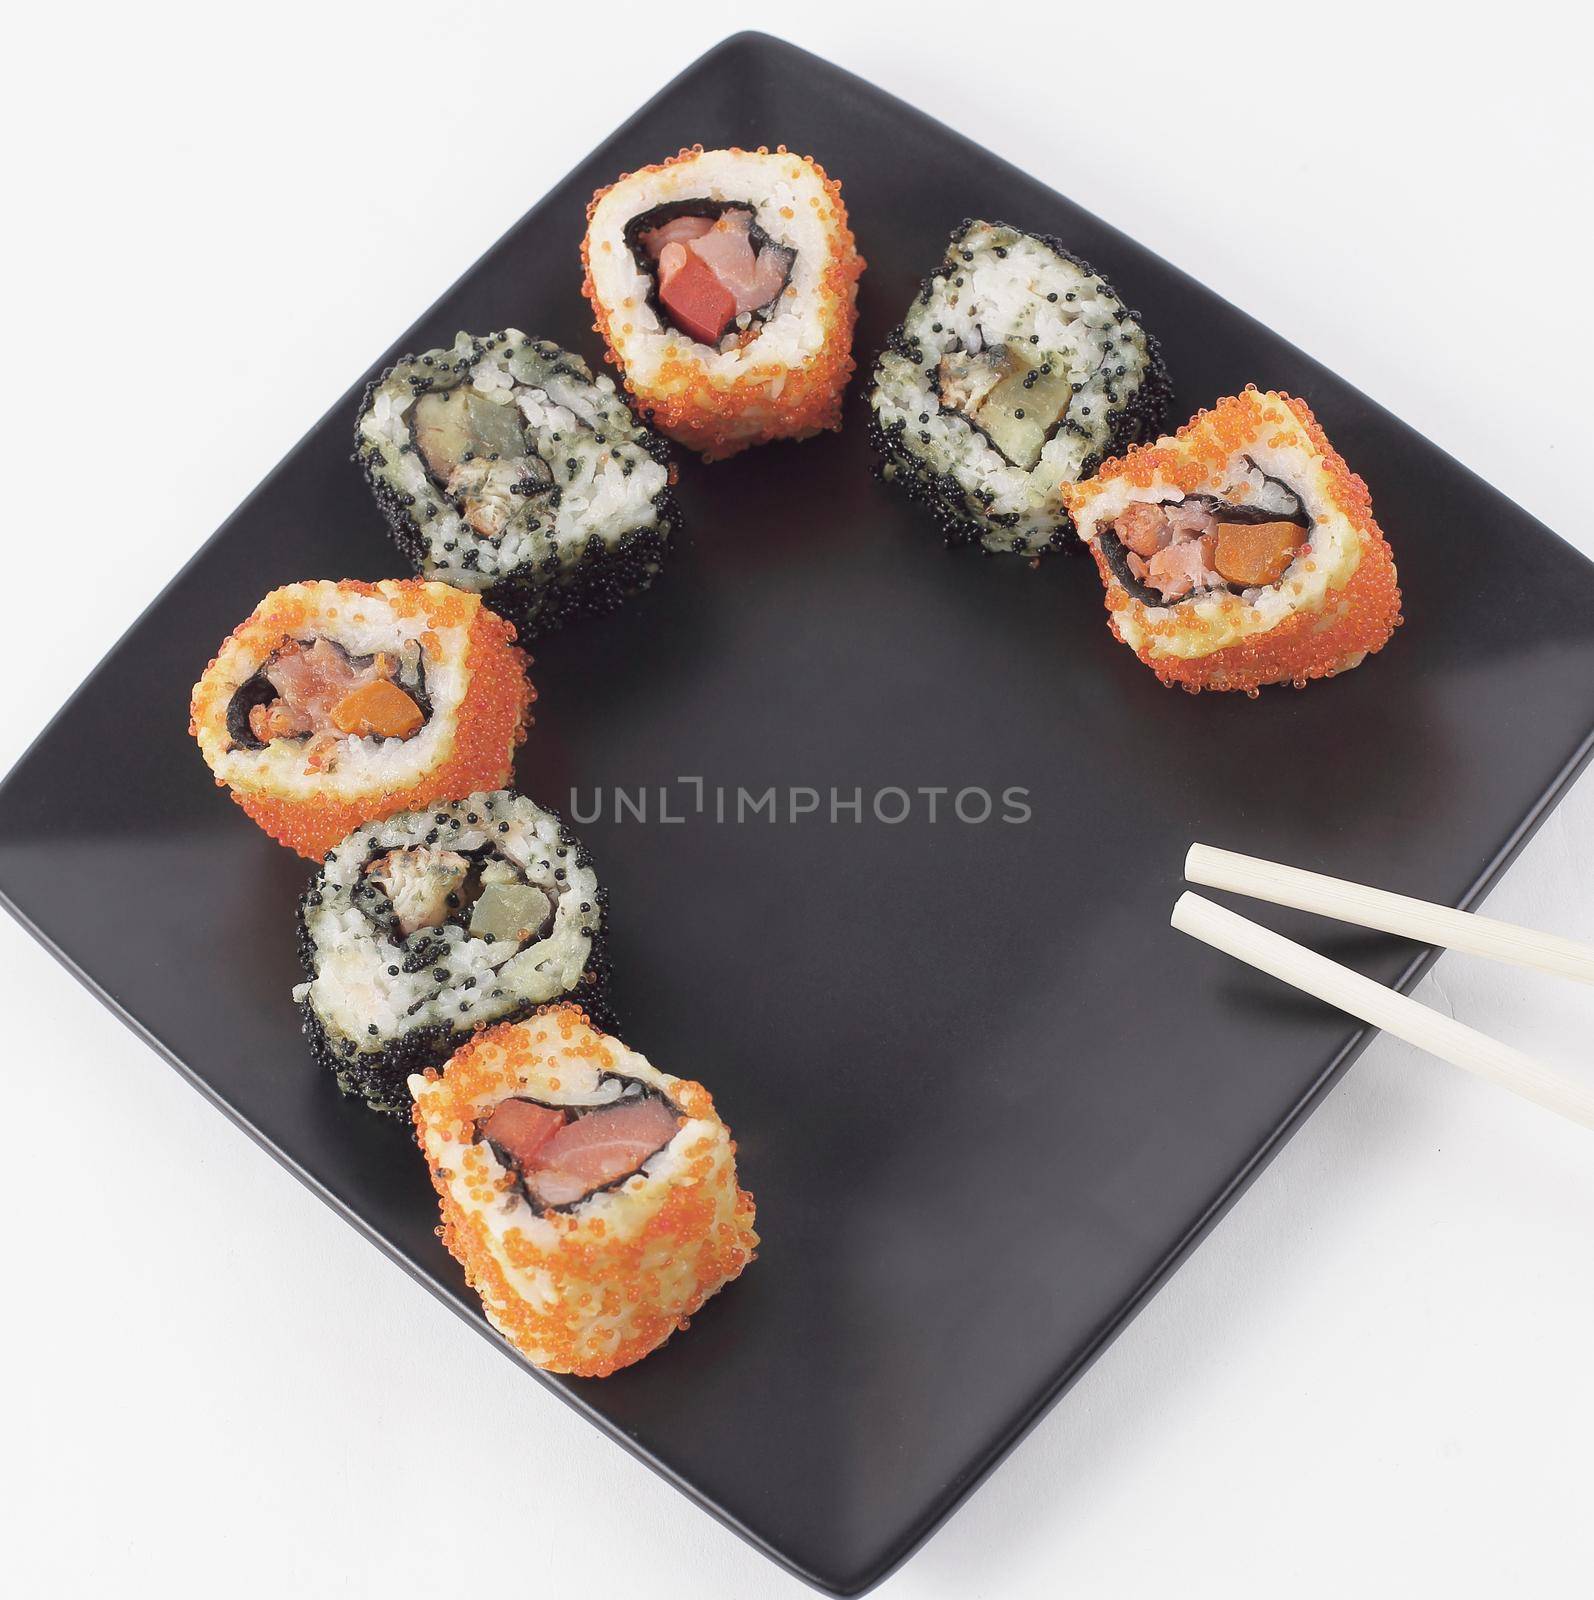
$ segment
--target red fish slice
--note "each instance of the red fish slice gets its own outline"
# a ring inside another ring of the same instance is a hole
[[[528,1187],[546,1205],[565,1205],[635,1170],[673,1138],[679,1127],[679,1117],[660,1099],[647,1099],[597,1110],[563,1125],[535,1151],[532,1170],[524,1172]]]
[[[744,212],[727,212],[710,232],[691,242],[690,250],[713,268],[719,282],[734,298],[733,316],[753,310],[769,302],[779,291],[784,280],[784,268],[775,253],[767,249],[755,256],[750,237],[751,218]]]
[[[768,304],[778,295],[785,281],[786,252],[767,247],[755,254],[750,236],[751,216],[747,211],[730,210],[713,223],[704,218],[679,218],[644,236],[644,244],[658,259],[659,297],[678,327],[700,342],[716,344],[735,317]]]
[[[544,1146],[565,1124],[564,1113],[523,1099],[511,1098],[499,1103],[480,1128],[480,1135],[502,1150],[522,1169],[531,1166]]]
[[[715,345],[736,314],[736,297],[721,282],[713,266],[696,253],[695,242],[691,246],[677,242],[665,246],[659,262],[659,297],[678,327],[692,338],[706,344]]]

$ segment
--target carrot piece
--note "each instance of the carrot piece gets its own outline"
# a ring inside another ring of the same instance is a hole
[[[387,738],[406,738],[418,731],[426,719],[416,701],[395,683],[384,679],[375,679],[352,688],[332,707],[331,720],[341,734]]]
[[[1306,531],[1290,521],[1271,521],[1263,523],[1220,523],[1216,531],[1215,549],[1212,553],[1212,564],[1225,580],[1249,586],[1266,586],[1276,583],[1289,567],[1297,550],[1306,540]]]

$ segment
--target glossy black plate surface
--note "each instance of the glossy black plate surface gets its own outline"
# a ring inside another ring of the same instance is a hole
[[[611,893],[616,1000],[627,1040],[668,1070],[706,1080],[737,1135],[765,1241],[760,1261],[661,1354],[604,1383],[558,1382],[568,1399],[768,1554],[825,1590],[856,1594],[912,1551],[1112,1338],[1300,1121],[1364,1042],[1344,1021],[1168,930],[1185,847],[1197,838],[1459,904],[1478,896],[1577,773],[1594,730],[1594,567],[1545,528],[1362,396],[1213,295],[1033,180],[860,80],[782,43],[744,34],[698,61],[548,197],[380,359],[510,324],[600,356],[578,288],[583,207],[596,185],[687,144],[790,144],[840,177],[865,256],[859,355],[872,353],[961,218],[979,213],[1057,235],[1108,275],[1164,343],[1182,416],[1249,381],[1303,393],[1372,494],[1399,561],[1410,619],[1386,653],[1342,680],[1250,699],[1167,692],[1108,634],[1091,565],[1062,559],[1044,568],[941,549],[927,520],[874,479],[857,398],[844,434],[683,469],[680,498],[695,535],[659,587],[616,619],[580,625],[538,647],[539,722],[518,766],[521,787],[560,810],[612,786],[655,791],[647,824],[606,816],[581,828]],[[428,1287],[487,1331],[434,1231],[432,1192],[404,1129],[338,1097],[297,1034],[292,912],[307,872],[214,790],[185,729],[188,689],[222,637],[270,587],[300,578],[397,576],[401,567],[349,452],[358,383],[206,546],[117,647],[0,789],[0,888],[18,917],[204,1092]],[[928,796],[895,826],[872,817],[875,790],[991,790],[991,822],[928,821]],[[1411,979],[1425,952],[1269,915],[1385,981]],[[715,822],[715,788],[819,790],[823,803],[800,821]],[[830,820],[830,789],[865,796],[863,820]],[[1028,822],[1002,822],[1007,787],[1027,789]],[[127,686],[157,715],[129,724]]]

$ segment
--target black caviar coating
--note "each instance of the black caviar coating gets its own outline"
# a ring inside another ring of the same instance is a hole
[[[907,439],[912,426],[904,421],[882,426],[870,401],[874,383],[861,396],[869,414],[867,431],[878,457],[876,476],[895,485],[930,511],[948,547],[975,545],[985,554],[997,554],[983,544],[984,535],[994,529],[1012,526],[1020,520],[1016,515],[977,511],[969,505],[969,495],[951,474],[936,471],[912,451]],[[1157,438],[1166,430],[1172,399],[1172,382],[1158,341],[1135,310],[1126,310],[1125,316],[1140,328],[1146,344],[1146,369],[1138,392],[1115,412],[1106,447],[1083,460],[1078,480],[1091,477],[1105,460],[1119,456],[1131,447]],[[1068,536],[1074,531],[1072,519],[1059,507],[1055,524],[1046,533],[1014,541],[1013,553],[1032,558],[1077,548]],[[1112,284],[1089,263],[1069,250],[1055,236],[1033,233],[997,221],[987,225],[1022,233],[1063,260],[1100,281],[1106,294],[1123,304]],[[976,219],[966,219],[951,232],[948,253],[940,265],[922,279],[915,301],[927,305],[933,296],[935,277],[953,275],[963,254],[955,247]],[[883,348],[920,365],[924,359],[922,347],[900,323],[887,336]]]
[[[593,534],[573,565],[565,566],[552,556],[542,564],[528,563],[502,576],[480,592],[483,602],[515,624],[522,644],[552,632],[581,617],[609,615],[629,598],[650,588],[663,568],[668,549],[684,537],[673,485],[673,458],[668,442],[641,421],[633,443],[670,471],[671,480],[652,500],[657,519],[652,526],[627,532],[612,547]],[[448,582],[448,573],[428,571],[429,541],[422,525],[436,510],[384,481],[380,473],[382,452],[359,437],[358,421],[371,407],[377,390],[398,373],[414,368],[407,380],[417,396],[436,386],[424,369],[458,365],[441,359],[452,352],[442,350],[402,357],[367,383],[356,417],[354,461],[360,466],[401,553],[419,575]],[[555,361],[554,373],[591,384],[594,375],[551,341],[532,341],[540,356]],[[472,362],[502,340],[499,334],[473,340]],[[554,464],[555,486],[541,490],[557,505],[559,470]],[[466,551],[460,564],[475,567],[475,551]],[[623,394],[614,397],[629,407]]]
[[[347,1040],[332,1038],[308,998],[299,1003],[302,1029],[314,1058],[332,1072],[339,1089],[347,1095],[364,1099],[371,1109],[409,1121],[413,1101],[406,1081],[410,1074],[441,1066],[476,1033],[486,1028],[522,1021],[546,1004],[572,1004],[586,1013],[595,1029],[617,1037],[619,1031],[610,996],[611,963],[608,951],[608,891],[601,884],[595,894],[596,925],[591,934],[588,959],[578,984],[552,1001],[520,1004],[488,1018],[458,1026],[435,1023],[405,1031],[378,1051],[346,1050]],[[299,902],[296,913],[296,949],[307,979],[313,980],[318,974],[316,947],[307,925],[307,912],[321,901],[319,872]],[[559,843],[578,867],[591,867],[591,855],[552,808],[539,808],[560,823]]]

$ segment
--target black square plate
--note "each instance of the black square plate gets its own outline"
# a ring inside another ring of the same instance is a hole
[[[1250,381],[1303,394],[1371,493],[1397,554],[1410,619],[1385,653],[1341,680],[1247,698],[1168,692],[1108,634],[1091,565],[1059,558],[1044,568],[941,550],[928,520],[873,479],[859,399],[841,435],[684,468],[680,497],[694,535],[658,588],[615,618],[574,628],[538,647],[539,721],[518,765],[521,788],[561,810],[614,786],[654,793],[647,825],[612,811],[582,829],[612,895],[616,1000],[626,1039],[669,1070],[708,1082],[737,1135],[765,1241],[759,1262],[662,1352],[604,1383],[554,1381],[569,1401],[770,1556],[828,1592],[857,1594],[909,1554],[1074,1380],[1230,1204],[1366,1041],[1340,1017],[1235,968],[1166,927],[1186,845],[1198,838],[1460,905],[1478,897],[1576,775],[1594,729],[1594,567],[1534,520],[1344,383],[1162,261],[1026,176],[871,86],[782,42],[742,34],[701,58],[542,202],[376,364],[470,331],[514,325],[599,357],[578,282],[583,207],[596,185],[687,144],[789,144],[839,176],[867,260],[857,351],[866,363],[963,216],[986,215],[1057,235],[1108,275],[1165,345],[1181,416]],[[215,791],[185,730],[188,689],[222,637],[271,586],[310,576],[380,578],[402,568],[349,453],[358,383],[199,553],[108,657],[0,790],[0,887],[14,913],[217,1104],[425,1285],[487,1331],[434,1230],[432,1191],[405,1129],[342,1099],[305,1052],[287,991],[296,980],[291,914],[306,871]],[[811,788],[827,798],[802,821],[715,821],[717,790]],[[1393,940],[1357,939],[1337,951],[1382,981],[1411,981],[1427,953]],[[950,808],[965,787],[998,796],[991,821],[960,822]],[[909,790],[909,820],[877,821],[872,795]],[[1002,821],[1007,787],[1027,789],[1028,822]],[[830,789],[865,805],[830,819]]]

